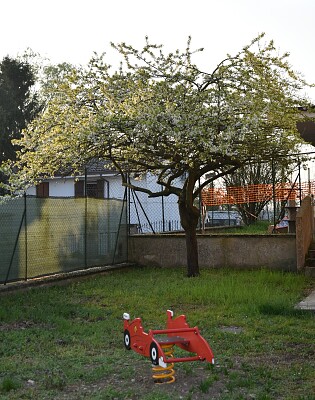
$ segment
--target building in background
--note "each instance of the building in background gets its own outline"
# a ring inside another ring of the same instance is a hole
[[[74,176],[65,176],[57,175],[53,178],[47,179],[35,186],[31,187],[27,190],[27,195],[43,198],[54,197],[71,197],[78,198],[87,197],[103,199],[114,199],[123,200],[127,194],[129,201],[130,224],[135,228],[136,232],[142,233],[151,232],[161,232],[181,230],[179,214],[178,209],[177,196],[173,195],[165,197],[158,197],[150,198],[147,194],[140,191],[134,191],[128,190],[122,185],[120,174],[110,168],[106,168],[106,163],[98,161],[90,163],[82,174]],[[160,186],[156,182],[156,177],[147,173],[141,177],[131,177],[130,181],[136,185],[151,190],[154,192],[161,190]]]

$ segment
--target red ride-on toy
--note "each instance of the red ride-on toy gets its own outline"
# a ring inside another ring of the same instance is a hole
[[[173,312],[167,309],[167,325],[166,329],[158,330],[151,330],[147,333],[144,332],[141,319],[137,318],[130,322],[130,316],[126,313],[123,314],[124,322],[124,343],[127,350],[131,349],[140,354],[151,359],[153,366],[159,366],[157,370],[170,370],[174,372],[172,368],[175,363],[179,362],[202,361],[207,361],[214,364],[214,358],[213,353],[208,343],[201,335],[197,327],[192,328],[187,324],[185,315],[181,315],[173,319]],[[184,350],[194,354],[183,357],[174,357],[173,352],[173,348],[175,345]]]

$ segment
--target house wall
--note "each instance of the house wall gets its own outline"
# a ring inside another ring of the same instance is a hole
[[[202,268],[220,268],[224,267],[239,268],[259,268],[264,267],[272,269],[288,271],[296,271],[296,248],[295,243],[296,239],[294,234],[282,235],[217,235],[198,235],[199,265]],[[187,265],[186,258],[186,248],[184,235],[168,234],[160,235],[135,235],[130,237],[129,242],[129,261],[140,265],[162,267],[179,267]]]
[[[26,193],[26,195],[32,196],[36,196],[36,187],[32,186],[32,187],[27,188]]]
[[[57,179],[50,181],[49,185],[49,189],[50,197],[73,197],[74,195],[74,181],[73,177],[68,179]]]
[[[55,178],[57,179],[53,179],[49,180],[49,197],[73,197],[74,195],[74,178],[61,179]],[[36,194],[36,187],[30,187],[29,189],[28,187],[26,194],[29,195],[35,196]]]

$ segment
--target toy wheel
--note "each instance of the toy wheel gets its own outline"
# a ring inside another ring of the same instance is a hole
[[[158,365],[158,361],[159,357],[158,352],[158,348],[156,344],[157,343],[152,342],[150,346],[150,358],[153,365]]]
[[[126,349],[129,350],[131,349],[131,340],[129,331],[126,329],[124,332],[124,344]]]

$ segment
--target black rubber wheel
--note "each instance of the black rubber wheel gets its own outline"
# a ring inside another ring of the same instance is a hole
[[[124,332],[124,344],[126,349],[129,350],[131,349],[131,340],[129,331],[126,329]]]
[[[156,344],[157,343],[152,342],[150,346],[150,358],[153,365],[158,365],[159,363],[159,359],[158,348]]]

